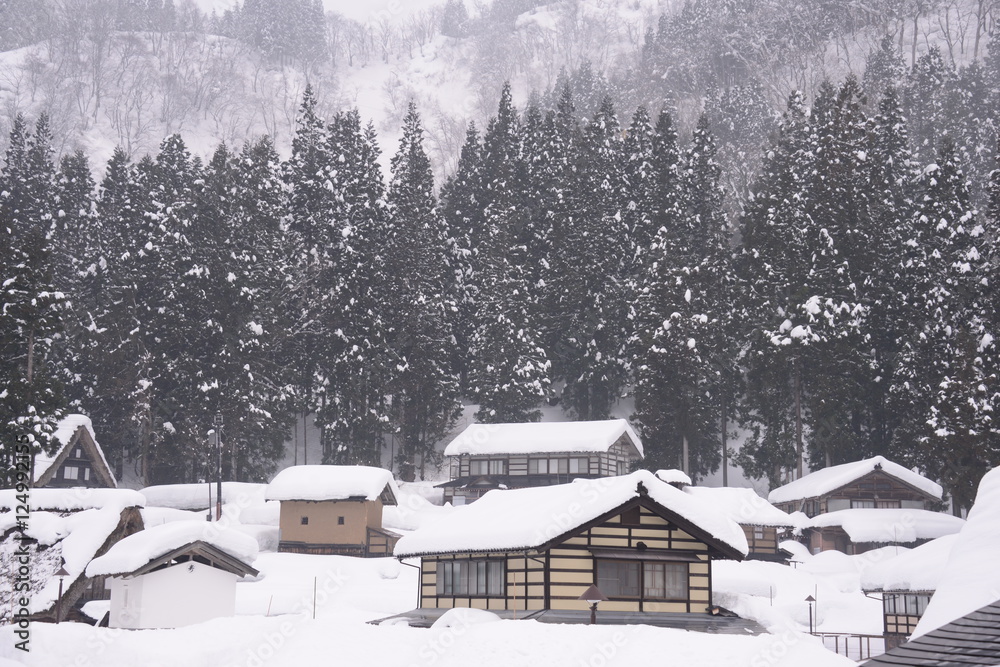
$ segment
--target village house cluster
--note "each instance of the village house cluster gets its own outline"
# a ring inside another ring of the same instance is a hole
[[[200,484],[121,489],[102,454],[89,419],[75,414],[59,425],[57,452],[35,457],[28,547],[32,556],[31,615],[37,621],[77,621],[128,629],[173,628],[235,614],[238,582],[259,576],[253,564],[262,552],[396,559],[419,568],[415,608],[388,620],[426,628],[455,607],[484,610],[503,618],[559,623],[638,623],[715,633],[760,634],[766,629],[717,603],[713,590],[713,562],[751,559],[787,565],[802,548],[813,554],[833,550],[852,556],[899,546],[903,553],[866,569],[861,583],[866,593],[882,598],[886,648],[914,651],[905,641],[916,632],[966,532],[963,519],[943,513],[942,487],[915,472],[881,457],[821,469],[771,491],[767,500],[748,488],[699,487],[681,470],[642,470],[643,443],[625,420],[565,423],[471,425],[448,445],[450,479],[437,485],[442,501],[456,508],[423,525],[408,525],[402,491],[389,470],[363,466],[303,465],[283,469],[268,484],[222,483],[225,517],[213,521],[215,485]],[[5,522],[0,558],[9,566],[14,556],[14,490],[0,491],[0,521]],[[995,605],[976,612],[989,618],[1000,613]],[[226,523],[239,512],[239,527]],[[11,609],[10,600],[0,600],[0,608]]]

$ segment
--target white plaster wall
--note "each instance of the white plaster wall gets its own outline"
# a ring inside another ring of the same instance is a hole
[[[234,616],[237,575],[195,562],[185,562],[126,581],[112,579],[111,627],[143,629],[180,627],[202,622],[213,618]],[[128,587],[128,599],[123,595]]]
[[[115,628],[135,629],[140,627],[140,612],[142,605],[143,579],[125,579],[117,577],[111,579],[111,598],[109,626]]]

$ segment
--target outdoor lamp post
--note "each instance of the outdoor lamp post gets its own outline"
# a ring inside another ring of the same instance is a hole
[[[809,606],[809,630],[810,634],[814,634],[814,623],[813,606],[816,601],[814,597],[810,595],[805,600]]]
[[[70,574],[64,569],[65,561],[61,559],[61,564],[59,569],[55,574],[59,580],[57,601],[56,602],[56,623],[61,622],[62,618],[63,579]]]
[[[590,585],[578,599],[585,600],[590,604],[590,624],[596,624],[596,613],[599,602],[608,600],[608,598],[598,589],[596,585]]]
[[[217,455],[217,477],[216,510],[216,521],[221,520],[222,508],[222,460],[221,439],[220,432],[223,425],[223,417],[220,413],[216,413],[213,419],[213,423],[215,427],[215,435]]]

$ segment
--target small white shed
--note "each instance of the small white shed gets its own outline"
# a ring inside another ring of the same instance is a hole
[[[235,614],[236,581],[245,575],[257,576],[257,571],[250,565],[257,557],[258,545],[254,539],[235,530],[225,528],[216,523],[179,521],[150,528],[120,541],[103,556],[92,561],[87,569],[88,576],[109,576],[111,585],[110,627],[134,629],[175,628]]]

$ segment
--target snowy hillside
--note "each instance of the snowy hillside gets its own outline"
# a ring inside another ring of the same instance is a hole
[[[553,88],[563,67],[572,72],[585,63],[620,80],[618,98],[624,114],[640,103],[658,104],[665,100],[678,106],[682,123],[689,126],[700,108],[703,90],[673,91],[664,72],[662,85],[637,73],[648,31],[655,30],[660,16],[679,13],[682,3],[665,0],[571,0],[506,3],[494,12],[492,2],[467,7],[471,21],[481,21],[474,34],[444,35],[442,25],[443,0],[380,0],[366,3],[326,0],[326,53],[316,53],[309,62],[269,60],[245,43],[211,34],[212,22],[236,4],[236,0],[198,0],[191,5],[180,3],[178,14],[186,23],[171,30],[113,30],[105,23],[83,35],[57,34],[51,39],[0,54],[0,102],[5,110],[0,125],[0,141],[5,139],[15,113],[50,113],[59,153],[82,148],[99,169],[119,144],[134,158],[153,151],[165,135],[179,131],[198,156],[206,157],[220,140],[238,148],[245,140],[267,133],[286,154],[305,81],[314,83],[325,114],[355,106],[378,127],[384,154],[394,150],[407,101],[416,99],[426,120],[430,149],[439,178],[454,171],[466,123],[474,120],[481,126],[495,110],[496,95],[504,79],[511,81],[517,103]],[[899,35],[898,49],[908,63],[935,44],[958,66],[984,54],[986,37],[973,26],[975,18],[987,19],[971,0],[962,0],[923,14],[910,25],[905,15],[882,24],[868,16],[858,17],[860,28],[838,33],[800,62],[777,63],[757,72],[777,109],[794,86],[812,94],[824,77],[840,78],[848,72],[859,74],[884,31]],[[730,34],[726,42],[744,38]]]

